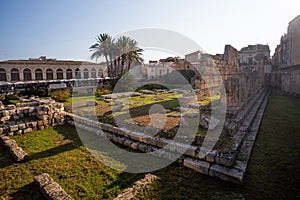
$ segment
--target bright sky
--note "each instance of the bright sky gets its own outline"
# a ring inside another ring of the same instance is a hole
[[[188,37],[196,42],[207,52],[211,54],[223,53],[225,44],[230,44],[239,50],[249,44],[269,44],[272,54],[282,35],[286,32],[288,24],[293,18],[300,14],[300,0],[294,0],[244,0],[168,0],[151,0],[147,1],[137,0],[85,0],[18,0],[1,0],[0,7],[0,25],[1,29],[0,46],[0,60],[33,58],[45,55],[52,58],[78,60],[86,60],[89,55],[89,46],[95,42],[95,37],[102,32],[114,35],[140,28],[160,28],[175,31]],[[165,54],[153,53],[158,59],[164,57]],[[153,59],[150,55],[146,60]]]

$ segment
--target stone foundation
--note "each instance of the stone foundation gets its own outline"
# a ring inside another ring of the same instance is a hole
[[[167,139],[150,136],[143,133],[130,131],[124,128],[115,127],[111,125],[95,121],[68,113],[67,112],[68,121],[71,125],[75,125],[76,127],[109,139],[110,140],[133,149],[145,152],[153,152],[153,154],[166,159],[178,158],[180,153],[180,160],[183,160],[183,165],[201,173],[218,177],[221,179],[241,183],[245,172],[236,166],[236,159],[243,144],[248,135],[254,130],[252,126],[254,122],[259,124],[262,118],[261,110],[264,110],[266,104],[264,103],[268,98],[268,94],[266,89],[263,89],[258,92],[239,109],[232,118],[227,119],[224,130],[226,135],[233,138],[232,144],[228,149],[221,152],[214,150],[209,151],[199,146],[193,146],[177,142]],[[164,151],[155,151],[163,147],[164,147]],[[259,129],[255,129],[256,133]]]

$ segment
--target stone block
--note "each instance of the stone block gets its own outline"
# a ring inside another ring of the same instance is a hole
[[[23,130],[23,132],[24,134],[29,133],[30,133],[34,130],[31,128],[27,128]]]
[[[43,121],[42,120],[38,120],[37,122],[38,126],[42,126],[43,125]]]
[[[24,129],[26,128],[26,124],[24,123],[20,124],[18,124],[19,129],[23,130]]]
[[[206,157],[206,161],[214,163],[212,162],[215,162],[215,158],[217,154],[217,151],[215,150],[211,150],[207,153]]]
[[[16,141],[12,139],[9,139],[4,141],[4,145],[9,149],[9,151],[16,161],[19,161],[17,162],[24,160],[26,155],[27,155],[25,151],[17,145]]]
[[[39,187],[46,199],[53,200],[72,200],[71,196],[68,195],[47,173],[43,173],[43,174],[34,177],[34,181]]]
[[[208,174],[209,172],[210,164],[207,162],[203,161],[195,160],[189,158],[185,158],[187,159],[184,159],[183,165],[194,170],[203,174]]]
[[[20,135],[24,132],[21,130],[17,130],[19,131],[15,131],[14,134],[15,135]]]
[[[125,146],[130,147],[133,141],[128,139],[125,139],[123,143]]]
[[[210,169],[209,171],[209,175],[214,177],[218,177],[223,180],[228,181],[230,181],[238,183],[242,183],[244,174],[242,171],[232,168],[230,168],[223,166],[215,164],[213,164]]]
[[[15,110],[16,108],[16,106],[12,104],[8,105],[7,106],[8,110]]]
[[[142,143],[140,143],[137,148],[139,148],[137,149],[143,152],[146,152],[147,145]]]
[[[134,142],[132,143],[131,143],[130,147],[135,150],[137,150],[140,143],[138,142]]]
[[[19,129],[18,125],[11,125],[10,128],[10,132],[13,132],[19,130]]]

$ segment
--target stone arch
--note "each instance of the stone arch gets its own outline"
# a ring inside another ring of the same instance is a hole
[[[89,72],[87,68],[86,67],[83,71],[83,77],[84,79],[88,79],[89,77]]]
[[[81,73],[79,68],[76,68],[75,71],[75,77],[76,79],[80,79],[81,77]]]
[[[6,70],[4,68],[0,68],[0,81],[7,81]]]
[[[38,68],[35,70],[35,80],[43,80],[43,73],[42,69]]]
[[[92,68],[91,71],[91,78],[96,78],[97,75],[96,72],[95,68]]]
[[[31,81],[32,80],[32,76],[31,69],[27,68],[26,67],[23,71],[23,75],[24,81]]]
[[[98,77],[102,78],[101,77],[103,78],[103,69],[101,67],[98,71]]]
[[[46,80],[53,80],[53,70],[49,68],[46,70]]]
[[[63,79],[63,70],[59,68],[56,70],[56,75],[57,79]]]
[[[73,78],[73,74],[71,73],[73,73],[72,69],[68,68],[66,71],[66,79],[72,79]]]
[[[11,68],[11,81],[20,81],[20,74],[18,69],[17,68],[13,68],[12,70]]]

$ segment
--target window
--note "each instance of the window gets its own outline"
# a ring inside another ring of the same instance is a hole
[[[84,79],[88,79],[89,77],[88,69],[84,69],[83,73],[84,77]]]
[[[41,69],[36,69],[35,72],[35,80],[43,80],[43,73]]]
[[[68,79],[72,79],[73,78],[72,71],[71,69],[67,69],[66,72],[66,78]]]
[[[53,70],[51,69],[47,69],[46,72],[46,80],[53,80]]]
[[[20,79],[19,74],[19,70],[15,68],[14,67],[11,71],[11,81],[19,81]]]
[[[75,71],[75,77],[76,79],[80,79],[81,77],[80,69],[78,67]]]
[[[31,71],[31,70],[27,68],[23,70],[23,73],[24,81],[31,81],[32,80]]]
[[[63,79],[63,70],[61,69],[57,69],[56,72],[57,79]]]
[[[98,72],[98,77],[102,77],[103,79],[103,69],[99,69]]]
[[[91,78],[96,78],[96,70],[93,68],[91,71]]]
[[[7,81],[6,74],[6,70],[2,68],[0,68],[0,81]]]

